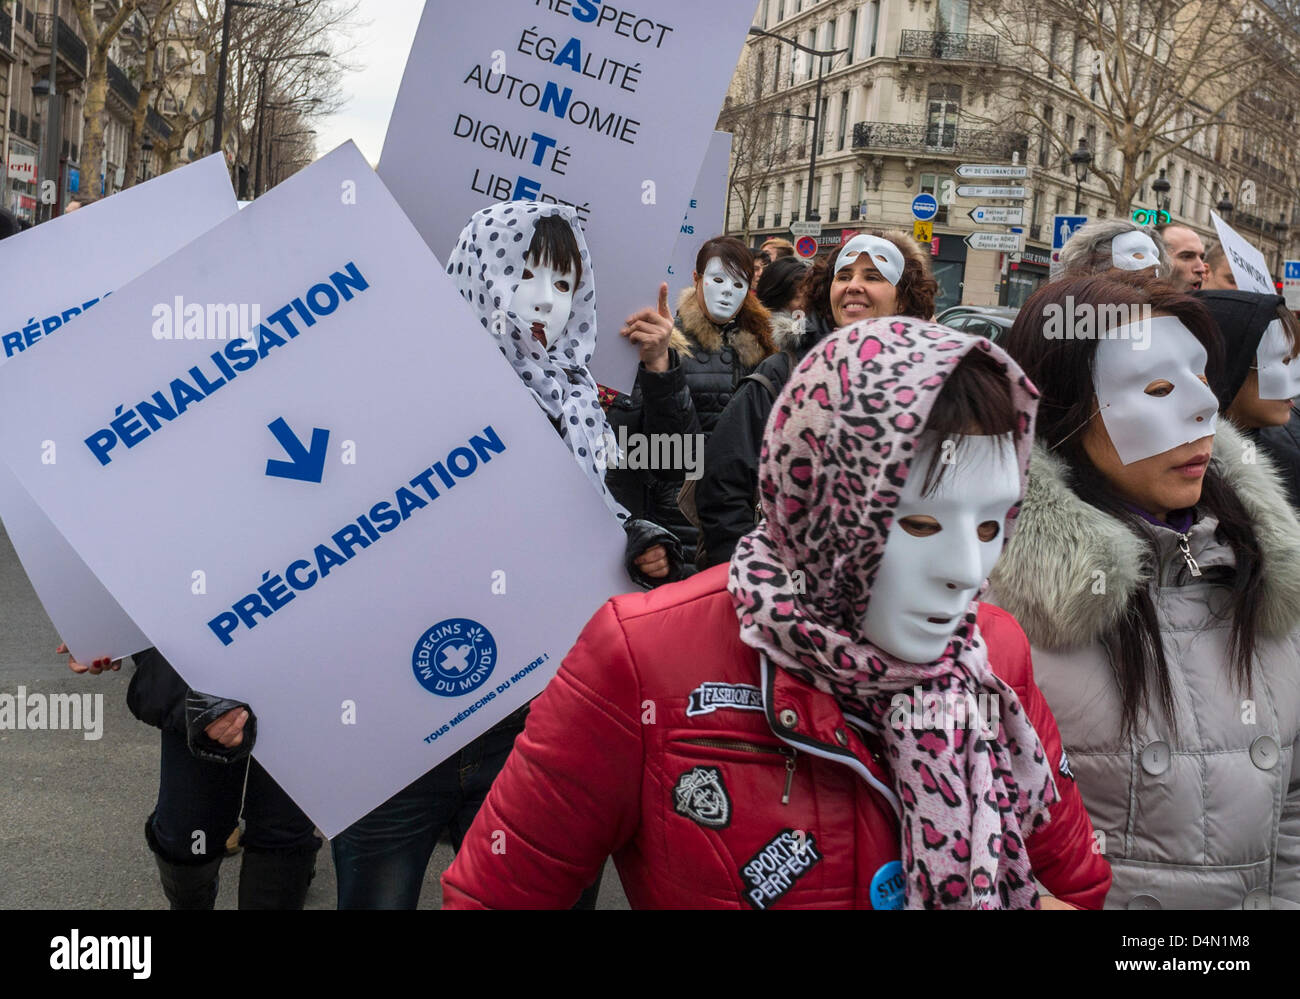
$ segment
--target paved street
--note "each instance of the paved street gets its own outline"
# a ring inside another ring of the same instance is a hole
[[[59,639],[29,584],[6,533],[0,527],[0,693],[16,694],[19,685],[44,694],[96,691],[104,693],[103,738],[88,742],[81,732],[0,731],[0,909],[43,908],[130,909],[166,907],[153,862],[141,830],[157,791],[158,744],[156,731],[136,721],[126,709],[125,696],[132,668],[128,662],[119,673],[78,677],[67,670],[64,657],[54,655]],[[312,909],[334,909],[337,889],[328,846],[319,853],[318,872],[306,905]],[[433,856],[419,907],[438,908],[442,897],[437,877],[451,860],[451,848],[443,842]],[[224,864],[218,908],[236,908],[239,857]],[[602,884],[600,908],[628,908],[615,872],[610,864]]]

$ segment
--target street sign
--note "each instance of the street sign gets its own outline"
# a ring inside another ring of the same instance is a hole
[[[933,237],[933,222],[917,220],[914,223],[914,238],[919,242],[929,243]]]
[[[961,178],[1027,178],[1027,167],[1019,165],[977,164],[961,164],[956,169],[956,175]]]
[[[1026,197],[1026,188],[1018,186],[959,185],[956,190],[956,196],[966,198],[1002,198],[1022,200]]]
[[[1284,264],[1284,293],[1288,309],[1295,310],[1300,309],[1300,260],[1286,260]]]
[[[821,222],[819,221],[797,221],[791,224],[790,231],[794,237],[810,236],[815,237],[820,235],[822,230]]]
[[[1053,281],[1059,276],[1060,266],[1060,252],[1074,232],[1088,222],[1088,217],[1084,216],[1055,214],[1052,218],[1052,248],[1050,270],[1050,276]]]
[[[801,258],[808,259],[815,257],[818,251],[818,244],[817,239],[811,236],[805,236],[798,239],[796,243],[796,252]]]
[[[912,213],[915,219],[921,221],[929,221],[934,219],[938,211],[938,203],[935,197],[930,194],[923,193],[916,196],[913,200],[911,206]]]
[[[1023,206],[991,206],[981,205],[970,211],[968,215],[973,221],[983,224],[1010,225],[1018,225],[1023,223]]]
[[[1019,251],[1021,247],[1022,234],[1010,233],[976,232],[966,235],[965,244],[972,250],[987,250],[1014,253]]]

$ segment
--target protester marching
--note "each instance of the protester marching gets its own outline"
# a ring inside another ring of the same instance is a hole
[[[135,908],[238,909],[1300,909],[1300,260],[1289,260],[1292,171],[1261,190],[1233,172],[1235,205],[1189,167],[1170,202],[1173,156],[1262,163],[1183,139],[1201,112],[1154,128],[1139,151],[1036,102],[1034,135],[970,127],[953,66],[997,56],[973,29],[1015,25],[959,2],[846,4],[664,1],[632,10],[597,0],[422,5],[377,160],[352,139],[291,164],[274,153],[275,114],[304,99],[273,64],[311,58],[307,21],[368,6],[123,1],[121,18],[165,51],[184,9],[233,79],[198,138],[164,121],[87,132],[103,173],[9,140],[10,176],[24,178],[0,214],[0,613],[5,615],[0,694],[0,773],[36,785],[47,730],[85,732],[49,758],[122,777],[107,866],[132,873]],[[22,828],[29,853],[68,851],[100,836],[93,800],[76,821]],[[49,906],[47,879],[0,857],[0,909]],[[52,939],[54,971],[106,967],[95,939]],[[1034,37],[1001,35],[1049,80],[1062,73],[1055,38],[1040,52]],[[151,128],[167,147],[130,179],[107,159],[133,143],[133,170]],[[883,74],[859,94],[851,80],[921,59],[921,79]],[[1098,38],[1094,101],[1117,85]],[[0,53],[33,34],[16,4]],[[126,947],[113,967],[148,977],[147,959]],[[1230,965],[1250,946],[1231,937],[1214,952]],[[121,31],[87,6],[80,30]],[[41,798],[23,785],[6,824]],[[1157,927],[1162,958],[1185,945]],[[886,104],[925,103],[904,123]]]

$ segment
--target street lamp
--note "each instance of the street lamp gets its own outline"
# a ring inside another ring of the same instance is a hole
[[[306,53],[294,53],[278,56],[261,56],[262,65],[259,81],[259,89],[255,128],[256,135],[255,174],[253,185],[253,198],[259,197],[262,184],[263,139],[266,104],[265,99],[270,62],[283,62],[297,59],[330,58],[330,53],[320,50]]]
[[[1159,176],[1152,184],[1153,191],[1156,197],[1157,221],[1159,221],[1161,212],[1169,212],[1171,184],[1165,175],[1167,170],[1162,167],[1159,171]]]
[[[154,145],[149,137],[146,136],[141,146],[141,154],[142,152],[139,182],[143,183],[147,179],[148,159],[154,149]]]
[[[807,220],[820,220],[820,215],[814,212],[813,193],[816,177],[816,165],[819,137],[825,64],[824,59],[847,53],[850,49],[820,50],[808,47],[793,39],[752,26],[747,34],[755,36],[770,37],[786,43],[799,50],[818,58],[818,70],[816,91],[812,119],[813,129],[805,216]],[[788,117],[796,118],[805,116],[789,114]]]
[[[221,44],[219,60],[216,102],[214,117],[214,133],[212,153],[222,150],[222,135],[225,97],[227,84],[227,71],[232,13],[232,8],[237,7],[278,11],[286,13],[300,12],[301,4],[295,3],[294,7],[286,7],[279,4],[256,2],[256,0],[227,0],[224,9]]]
[[[1076,188],[1075,215],[1079,214],[1081,210],[1081,186],[1088,176],[1089,168],[1093,158],[1088,146],[1086,138],[1080,138],[1078,148],[1070,155],[1070,161],[1073,165],[1076,178]]]

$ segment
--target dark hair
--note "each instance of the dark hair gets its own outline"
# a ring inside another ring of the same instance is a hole
[[[798,293],[800,285],[808,268],[795,257],[782,257],[766,266],[755,290],[760,302],[770,311],[785,310]]]
[[[930,272],[928,263],[920,251],[916,242],[899,233],[874,231],[869,234],[888,240],[898,248],[904,259],[904,268],[896,288],[897,314],[927,320],[932,319],[938,284]],[[816,315],[832,330],[837,327],[830,304],[830,292],[834,277],[834,259],[838,259],[838,252],[835,257],[819,258],[808,275],[802,288],[806,310]]]
[[[583,267],[578,242],[569,223],[557,214],[538,219],[528,253],[528,258],[536,260],[539,265],[552,267],[560,271],[573,271],[575,275],[574,288],[582,283]]]
[[[1081,500],[1119,521],[1140,538],[1147,537],[1146,524],[1115,495],[1087,456],[1080,430],[1095,416],[1093,375],[1098,339],[1049,339],[1042,333],[1046,312],[1084,305],[1150,306],[1153,312],[1175,316],[1207,350],[1209,374],[1216,377],[1222,351],[1217,327],[1204,306],[1194,297],[1176,291],[1171,283],[1142,272],[1109,271],[1099,274],[1054,282],[1037,290],[1022,307],[1013,326],[1000,342],[1041,392],[1035,437],[1067,464],[1072,489]],[[1217,535],[1232,548],[1236,561],[1231,598],[1233,618],[1228,649],[1235,679],[1246,691],[1250,690],[1256,628],[1259,612],[1258,589],[1262,579],[1262,558],[1249,515],[1212,460],[1205,473],[1199,506],[1218,519]],[[1139,710],[1148,707],[1153,682],[1162,706],[1173,725],[1173,696],[1155,607],[1146,587],[1138,587],[1113,632],[1105,637],[1123,697],[1123,731],[1134,731]],[[1156,568],[1154,550],[1147,548],[1145,569],[1154,577]]]
[[[959,449],[968,436],[1001,436],[1012,433],[1014,443],[1019,444],[1020,435],[1016,409],[1007,376],[996,361],[984,351],[977,348],[966,354],[951,373],[934,402],[923,430],[945,440],[953,440]],[[949,464],[941,461],[941,450],[936,448],[926,469],[922,487],[922,495],[928,495],[938,487]]]
[[[736,280],[752,282],[754,269],[754,256],[747,246],[738,238],[727,236],[720,236],[707,240],[697,253],[695,273],[702,276],[710,259],[718,256],[721,260],[725,271]]]

